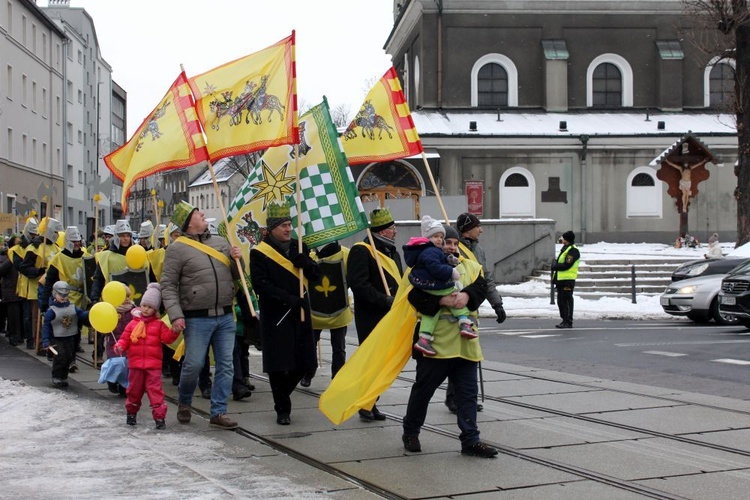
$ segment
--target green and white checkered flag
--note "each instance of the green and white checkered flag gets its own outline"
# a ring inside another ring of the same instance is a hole
[[[326,98],[322,103],[314,107],[300,118],[300,130],[301,142],[299,148],[300,188],[301,196],[300,201],[304,236],[303,241],[312,249],[343,238],[367,228],[369,223],[335,127],[331,119]],[[297,227],[297,215],[296,204],[291,202],[292,227]],[[289,170],[293,171],[295,165],[291,164]]]

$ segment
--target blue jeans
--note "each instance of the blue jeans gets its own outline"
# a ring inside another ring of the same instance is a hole
[[[180,404],[191,405],[200,372],[204,365],[209,346],[213,348],[215,364],[215,375],[211,393],[210,417],[214,417],[227,412],[227,401],[232,388],[233,370],[233,351],[236,327],[232,313],[220,316],[212,317],[186,318],[184,334],[185,346],[185,353],[178,390],[179,395],[178,400]]]

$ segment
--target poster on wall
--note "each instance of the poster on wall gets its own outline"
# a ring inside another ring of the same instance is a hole
[[[479,217],[483,217],[483,201],[484,181],[465,181],[465,191],[467,198],[468,212]]]

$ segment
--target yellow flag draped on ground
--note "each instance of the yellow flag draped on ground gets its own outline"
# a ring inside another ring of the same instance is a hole
[[[361,409],[371,409],[380,395],[388,389],[408,361],[412,351],[414,329],[417,319],[417,312],[408,300],[408,293],[413,287],[408,283],[408,278],[404,278],[390,310],[341,369],[319,400],[319,409],[332,423],[339,425]],[[409,274],[408,269],[404,276]]]

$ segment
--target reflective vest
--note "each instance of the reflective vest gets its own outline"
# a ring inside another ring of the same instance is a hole
[[[561,281],[566,280],[573,280],[577,279],[578,271],[580,261],[579,257],[568,270],[557,271],[557,280]],[[557,260],[558,263],[561,264],[565,263],[568,254],[571,248],[576,248],[575,245],[570,245],[565,251],[561,253]]]
[[[50,267],[55,267],[59,273],[59,279],[66,282],[70,288],[70,292],[68,298],[71,304],[83,309],[84,285],[84,277],[82,257],[74,258],[61,252],[53,257],[50,263]]]

